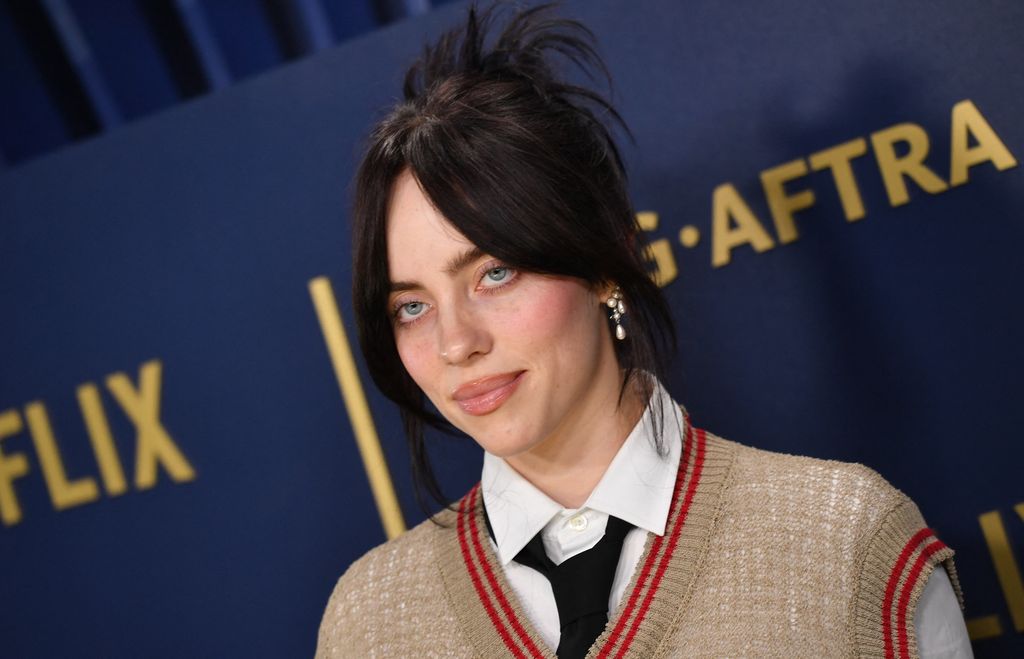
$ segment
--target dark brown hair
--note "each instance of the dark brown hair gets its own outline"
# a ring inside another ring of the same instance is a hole
[[[400,409],[412,459],[417,497],[426,510],[423,493],[447,504],[426,455],[423,423],[450,432],[454,428],[432,409],[399,360],[388,307],[389,283],[385,221],[395,177],[408,168],[438,211],[476,247],[516,268],[547,274],[576,277],[591,284],[616,283],[627,305],[627,340],[614,342],[618,363],[626,372],[623,388],[634,381],[648,400],[654,383],[637,373],[650,372],[664,380],[667,359],[675,350],[675,335],[667,302],[648,274],[643,255],[644,244],[627,191],[625,169],[607,122],[626,128],[614,107],[597,92],[561,79],[554,67],[558,63],[575,65],[593,80],[599,75],[611,81],[594,47],[593,34],[579,22],[553,16],[551,4],[513,12],[499,6],[481,12],[471,6],[465,24],[441,36],[405,74],[404,97],[374,129],[355,181],[353,299],[362,351],[374,382]],[[503,30],[488,44],[491,26],[508,15]]]

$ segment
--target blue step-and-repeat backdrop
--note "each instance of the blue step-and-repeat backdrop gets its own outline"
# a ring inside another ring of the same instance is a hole
[[[324,603],[338,575],[364,551],[423,519],[415,504],[397,413],[369,384],[352,338],[348,220],[351,178],[367,128],[399,94],[401,74],[426,41],[463,16],[463,7],[451,6],[6,173],[0,180],[0,651],[3,657],[310,656]],[[669,386],[698,424],[726,437],[768,449],[867,463],[915,499],[939,535],[956,550],[977,657],[1024,656],[1024,171],[1024,4],[1017,2],[735,2],[569,2],[562,11],[594,29],[616,82],[615,99],[636,138],[624,146],[641,223],[652,238],[651,264],[676,313],[681,349]],[[458,496],[479,478],[480,452],[467,439],[437,438],[436,453],[449,494]]]

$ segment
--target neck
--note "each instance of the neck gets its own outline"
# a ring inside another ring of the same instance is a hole
[[[575,417],[555,434],[530,451],[506,459],[511,466],[550,498],[566,508],[574,509],[582,506],[598,483],[613,459],[642,415],[646,403],[635,386],[628,386],[619,403],[620,387],[616,387],[596,392],[591,405],[580,406],[588,411]]]

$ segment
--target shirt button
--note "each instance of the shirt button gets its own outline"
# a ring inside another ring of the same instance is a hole
[[[588,520],[584,514],[578,514],[569,519],[569,526],[575,531],[580,532],[586,529],[588,525]]]

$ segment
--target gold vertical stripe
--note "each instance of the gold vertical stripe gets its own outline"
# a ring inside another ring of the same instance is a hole
[[[1000,515],[998,511],[990,511],[979,516],[979,521],[995,567],[998,579],[1008,606],[1016,632],[1024,632],[1024,585],[1019,568],[1010,546],[1008,537]]]
[[[988,616],[973,618],[966,621],[967,628],[970,640],[980,640],[999,636],[1003,633],[998,616],[994,615]]]
[[[354,360],[330,281],[327,277],[322,276],[309,280],[309,289],[331,360],[353,429],[357,445],[369,480],[372,493],[387,537],[391,540],[405,532],[406,527]]]

